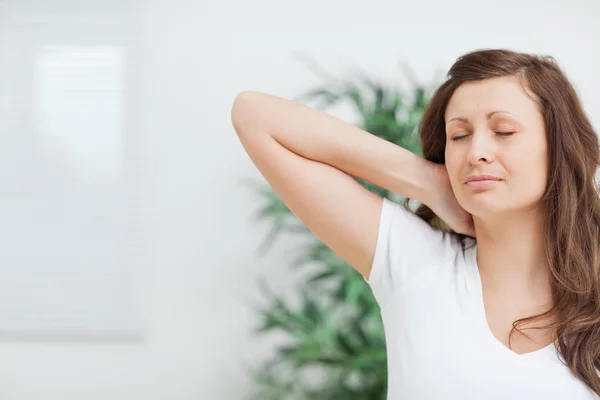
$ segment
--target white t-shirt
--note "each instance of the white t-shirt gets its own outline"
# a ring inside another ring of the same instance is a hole
[[[458,240],[433,229],[421,219],[394,202],[384,199],[373,266],[367,281],[380,307],[386,338],[388,370],[388,400],[487,400],[550,399],[571,400],[600,399],[583,382],[574,377],[568,368],[560,361],[554,345],[521,356],[513,352],[496,339],[489,328],[485,315],[479,271],[476,262],[476,246],[470,247],[463,253]]]

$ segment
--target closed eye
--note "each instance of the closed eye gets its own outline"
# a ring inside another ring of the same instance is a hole
[[[509,136],[515,133],[513,132],[494,132],[498,135],[503,136]],[[461,136],[457,136],[451,139],[453,141],[455,141],[463,138],[468,135],[463,135]]]

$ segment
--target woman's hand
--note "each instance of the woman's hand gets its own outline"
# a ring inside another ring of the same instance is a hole
[[[450,227],[455,232],[473,237],[475,237],[475,230],[472,215],[462,208],[455,197],[445,165],[441,164],[433,164],[434,178],[434,186],[436,193],[432,196],[432,200],[426,205]]]

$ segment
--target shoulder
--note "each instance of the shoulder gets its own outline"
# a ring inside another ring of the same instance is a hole
[[[437,280],[443,276],[457,272],[456,264],[461,262],[466,257],[463,241],[456,235],[435,228],[408,209],[402,205],[384,198],[376,248],[371,273],[368,282],[382,305],[393,293],[416,280],[428,279]]]

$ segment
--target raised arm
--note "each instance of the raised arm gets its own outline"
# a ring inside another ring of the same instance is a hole
[[[245,91],[236,96],[231,112],[233,125],[246,152],[275,192],[297,217],[324,243],[364,276],[369,277],[375,251],[382,201],[380,197],[365,189],[349,175],[358,177],[398,194],[427,203],[434,194],[433,186],[435,171],[434,164],[400,147],[326,113],[292,101],[264,93]]]

